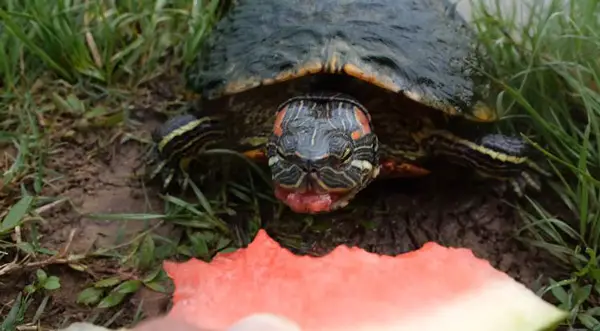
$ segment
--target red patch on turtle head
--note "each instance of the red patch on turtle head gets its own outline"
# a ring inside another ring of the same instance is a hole
[[[281,137],[283,134],[283,130],[282,126],[281,126],[287,112],[287,107],[284,107],[277,112],[273,127],[273,132],[276,136]]]
[[[361,109],[355,106],[354,111],[354,115],[358,125],[359,125],[359,129],[351,133],[351,139],[356,140],[372,132],[369,118],[367,114]]]

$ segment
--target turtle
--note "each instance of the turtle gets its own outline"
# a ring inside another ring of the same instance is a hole
[[[419,177],[432,172],[423,164],[429,159],[442,156],[452,163],[472,169],[478,174],[514,184],[517,191],[524,186],[540,187],[533,178],[535,172],[544,172],[532,159],[530,145],[521,137],[488,132],[469,137],[451,129],[453,121],[461,121],[473,127],[499,120],[498,111],[491,106],[489,82],[477,69],[480,60],[472,32],[453,4],[440,0],[236,0],[213,28],[197,58],[185,71],[186,87],[199,96],[193,100],[193,109],[169,119],[154,131],[153,136],[157,153],[166,170],[185,170],[184,161],[197,157],[201,151],[217,147],[235,150],[270,168],[275,197],[297,213],[327,213],[347,206],[354,197],[377,178]]]

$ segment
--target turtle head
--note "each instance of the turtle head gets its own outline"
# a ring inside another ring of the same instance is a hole
[[[369,114],[364,107],[352,98],[344,96],[319,96],[298,97],[290,99],[279,108],[274,122],[273,131],[267,147],[267,154],[274,184],[276,197],[297,213],[312,213],[327,212],[344,207],[353,197],[376,177],[379,171],[378,156],[378,138],[373,132]]]

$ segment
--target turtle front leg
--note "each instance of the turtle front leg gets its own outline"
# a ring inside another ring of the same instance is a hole
[[[206,150],[212,146],[219,145],[225,142],[225,132],[222,122],[222,118],[216,115],[212,116],[197,117],[190,114],[185,114],[174,117],[170,119],[157,128],[152,134],[152,138],[155,144],[154,149],[158,165],[154,171],[150,175],[151,178],[161,174],[163,178],[163,188],[166,188],[172,181],[176,177],[180,185],[185,186],[185,182],[181,182],[187,177],[187,172],[190,161],[194,160],[199,152]]]
[[[524,187],[530,186],[537,191],[541,190],[537,175],[548,176],[551,175],[532,161],[529,157],[530,149],[526,141],[518,137],[512,137],[500,134],[489,134],[482,137],[476,142],[461,138],[446,131],[435,131],[426,135],[422,142],[431,154],[446,157],[450,162],[475,169],[482,176],[508,181],[518,195],[522,196]]]

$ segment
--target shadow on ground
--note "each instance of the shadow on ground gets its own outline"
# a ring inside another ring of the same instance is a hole
[[[439,173],[423,179],[380,182],[373,185],[358,196],[351,209],[330,215],[307,217],[286,213],[280,220],[276,220],[265,227],[276,238],[281,232],[284,239],[280,241],[295,252],[303,254],[321,255],[341,244],[357,246],[369,251],[381,254],[394,255],[418,249],[427,241],[435,241],[446,246],[471,248],[477,256],[490,261],[493,266],[505,272],[530,287],[535,287],[537,279],[542,275],[554,274],[555,268],[550,257],[516,239],[515,231],[523,226],[510,203],[512,192],[506,191],[500,196],[492,185],[496,183],[472,181],[465,173],[448,176]]]

